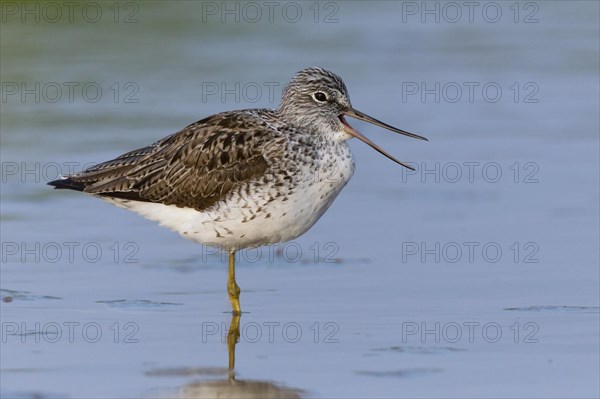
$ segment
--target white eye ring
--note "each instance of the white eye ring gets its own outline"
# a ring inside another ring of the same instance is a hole
[[[318,102],[326,102],[327,100],[327,95],[324,93],[320,91],[318,91],[313,94],[313,99]]]

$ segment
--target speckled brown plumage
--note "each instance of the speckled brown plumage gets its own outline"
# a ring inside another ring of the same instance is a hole
[[[201,211],[227,196],[230,191],[264,175],[270,163],[281,161],[284,137],[276,131],[269,130],[265,122],[256,116],[257,112],[267,118],[269,110],[232,112],[218,114],[192,124],[180,131],[147,147],[132,151],[88,169],[84,172],[69,176],[70,184],[79,183],[83,192],[132,200],[152,202],[191,208]]]

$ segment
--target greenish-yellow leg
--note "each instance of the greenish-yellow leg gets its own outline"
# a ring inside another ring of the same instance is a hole
[[[235,277],[235,251],[229,251],[229,262],[228,279],[228,283],[227,287],[230,301],[232,305],[232,313],[235,315],[241,315],[241,310],[239,301],[240,293],[240,289],[236,282]]]

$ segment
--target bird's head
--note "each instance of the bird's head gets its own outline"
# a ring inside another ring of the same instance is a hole
[[[367,144],[385,156],[409,169],[413,168],[393,157],[349,125],[344,116],[348,116],[371,123],[397,133],[423,140],[428,140],[421,136],[404,131],[384,123],[357,110],[352,107],[346,85],[338,75],[319,67],[309,67],[298,72],[291,81],[284,89],[278,112],[285,115],[288,120],[302,129],[327,134],[331,134],[333,139],[340,141],[355,137]]]

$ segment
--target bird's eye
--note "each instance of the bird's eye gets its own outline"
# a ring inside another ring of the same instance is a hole
[[[327,101],[327,97],[325,93],[321,92],[315,92],[313,96],[315,100],[316,100],[319,102],[323,102]]]

